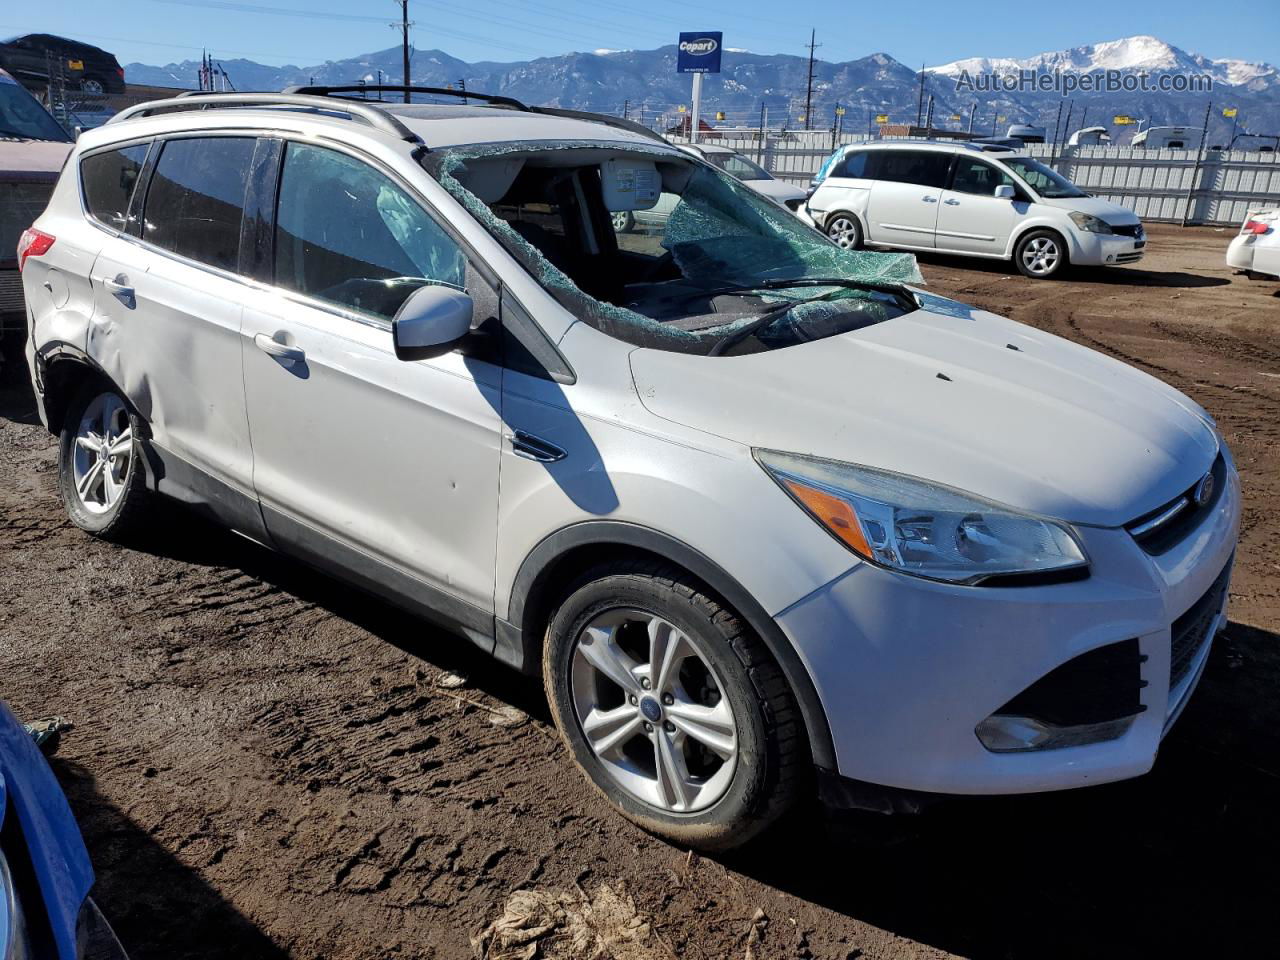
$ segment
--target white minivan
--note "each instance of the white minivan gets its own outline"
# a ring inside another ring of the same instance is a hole
[[[1130,209],[1090,196],[1039,160],[994,145],[903,141],[855,145],[839,149],[825,162],[805,211],[810,221],[843,247],[876,246],[1011,260],[1024,275],[1035,278],[1051,278],[1067,266],[1109,266],[1135,263],[1143,257],[1146,240],[1140,218]]]
[[[1006,794],[1078,787],[1145,774],[1200,677],[1225,611],[1241,510],[1238,476],[1215,422],[1191,399],[1143,372],[1042,331],[921,291],[913,256],[846,251],[718,168],[616,118],[569,116],[495,97],[489,106],[347,102],[324,88],[289,94],[206,94],[139,106],[79,138],[51,199],[18,248],[31,333],[27,350],[40,418],[61,437],[57,484],[72,523],[98,537],[141,536],[157,493],[183,500],[242,534],[442,623],[423,644],[469,643],[541,681],[572,760],[622,814],[680,843],[722,849],[745,842],[808,793],[835,805],[912,806],[925,794]],[[672,206],[662,233],[617,233],[611,214]]]

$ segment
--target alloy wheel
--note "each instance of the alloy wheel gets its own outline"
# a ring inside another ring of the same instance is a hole
[[[828,236],[839,246],[845,249],[853,249],[858,245],[860,231],[857,224],[848,217],[839,217],[831,225],[828,231]]]
[[[595,617],[577,637],[571,663],[571,690],[577,720],[587,745],[611,778],[632,796],[667,813],[688,814],[713,806],[730,787],[738,757],[738,726],[723,684],[700,647],[701,642],[661,617],[635,609],[613,609]]]
[[[1058,245],[1052,238],[1045,236],[1039,236],[1029,241],[1023,249],[1021,255],[1023,264],[1030,273],[1040,276],[1051,274],[1057,266],[1061,257],[1061,253]]]
[[[134,458],[134,445],[130,418],[124,403],[113,393],[105,392],[95,397],[86,407],[76,433],[72,466],[73,479],[77,497],[86,511],[97,514],[106,513],[114,507],[125,490]]]

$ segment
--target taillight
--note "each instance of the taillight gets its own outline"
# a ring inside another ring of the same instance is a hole
[[[1240,231],[1244,233],[1259,235],[1265,234],[1271,229],[1268,223],[1254,220],[1247,220]]]
[[[20,237],[17,249],[18,269],[22,270],[28,257],[45,255],[55,242],[55,237],[33,227],[25,230]]]
[[[121,80],[124,80],[125,75],[125,71],[123,67],[117,67],[116,70]]]

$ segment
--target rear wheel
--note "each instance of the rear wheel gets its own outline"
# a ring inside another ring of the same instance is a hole
[[[860,224],[853,215],[838,212],[826,225],[826,233],[837,245],[845,249],[858,249],[862,244],[862,233]]]
[[[632,231],[635,225],[635,221],[634,214],[630,211],[621,211],[611,214],[611,220],[616,233],[624,233]]]
[[[552,619],[544,652],[544,683],[560,732],[585,775],[621,813],[645,828],[680,843],[707,849],[726,849],[747,842],[779,817],[795,797],[804,757],[797,712],[787,684],[760,641],[733,612],[724,607],[684,571],[656,563],[601,568],[582,578]]]
[[[1016,266],[1023,275],[1033,278],[1042,279],[1056,275],[1066,266],[1067,258],[1065,242],[1058,234],[1048,230],[1033,230],[1020,239],[1016,248],[1014,258]]]
[[[141,524],[148,495],[145,485],[145,471],[141,461],[142,422],[114,390],[95,383],[83,388],[69,404],[60,437],[59,460],[59,486],[69,517],[78,527],[106,539],[117,539],[134,532]]]
[[[85,93],[99,95],[105,93],[105,87],[102,81],[94,77],[85,77],[81,79],[79,86],[81,91]]]

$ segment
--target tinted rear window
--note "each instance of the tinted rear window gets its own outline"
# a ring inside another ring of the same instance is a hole
[[[86,206],[90,216],[113,229],[124,230],[127,225],[127,213],[131,197],[147,153],[148,144],[138,144],[91,155],[81,160],[81,175]]]
[[[952,156],[948,153],[925,151],[895,150],[868,152],[867,172],[863,175],[869,178],[886,181],[908,183],[932,187],[941,187],[945,185],[947,172]]]
[[[867,152],[851,152],[840,165],[835,175],[840,177],[857,178],[863,178],[867,176]]]
[[[144,221],[144,238],[156,245],[197,261],[228,270],[237,269],[240,230],[247,179],[255,143],[253,138],[220,137],[173,140],[165,144],[148,188]]]

